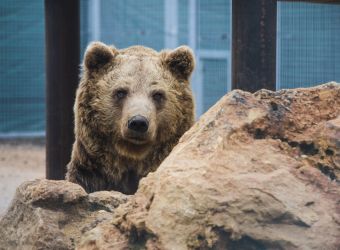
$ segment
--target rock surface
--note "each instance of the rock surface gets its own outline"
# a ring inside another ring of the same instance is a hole
[[[340,85],[332,83],[308,89],[283,90],[276,92],[262,90],[254,94],[236,90],[225,96],[202,117],[182,138],[180,142],[156,172],[150,174],[141,181],[138,191],[128,202],[119,206],[115,211],[113,225],[109,223],[102,224],[84,234],[77,249],[254,249],[340,249],[340,188],[339,184],[340,172],[339,160],[340,154]]]
[[[236,90],[225,96],[214,106],[182,137],[180,142],[157,170],[142,180],[136,194],[129,197],[119,193],[105,191],[88,194],[78,185],[64,181],[37,180],[25,183],[20,186],[8,211],[0,221],[0,249],[76,249],[80,250],[135,249],[297,249],[339,249],[340,243],[340,85],[333,83],[307,89],[282,90],[277,92],[262,90],[254,94]]]
[[[81,186],[65,181],[54,181],[42,179],[23,183],[17,190],[15,197],[6,214],[0,220],[0,249],[45,249],[74,249],[79,240],[81,234],[93,228],[99,224],[112,220],[112,212],[118,205],[127,201],[128,197],[120,193],[112,191],[112,192],[105,191],[92,193],[88,195]]]

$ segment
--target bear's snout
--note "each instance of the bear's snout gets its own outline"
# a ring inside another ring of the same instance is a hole
[[[138,115],[135,116],[129,119],[128,124],[128,129],[134,132],[134,133],[143,134],[147,131],[149,127],[149,123],[147,119],[144,116]]]

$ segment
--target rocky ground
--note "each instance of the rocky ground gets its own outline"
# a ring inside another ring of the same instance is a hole
[[[4,213],[14,195],[16,189],[22,182],[44,177],[45,173],[45,151],[44,142],[41,140],[19,140],[0,140],[0,216]]]
[[[63,181],[38,180],[24,183],[19,187],[10,208],[0,221],[0,249],[73,249],[84,250],[135,249],[235,249],[239,250],[288,249],[339,249],[340,243],[340,85],[332,83],[313,88],[288,90],[275,92],[263,90],[253,94],[237,90],[230,92],[208,111],[199,120],[181,139],[179,143],[156,171],[141,180],[137,193],[131,196],[126,196],[114,191],[108,191],[86,194],[80,186]]]

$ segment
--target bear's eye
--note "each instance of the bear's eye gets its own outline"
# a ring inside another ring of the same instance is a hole
[[[116,99],[120,100],[126,97],[128,93],[127,90],[123,89],[118,89],[120,90],[116,90],[114,94],[115,98],[118,98]]]
[[[154,92],[152,96],[153,100],[155,100],[157,102],[162,102],[165,98],[165,96],[163,92],[155,92],[155,94]]]

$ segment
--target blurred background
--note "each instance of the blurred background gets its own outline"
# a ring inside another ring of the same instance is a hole
[[[192,81],[192,87],[195,95],[198,117],[231,89],[231,0],[81,0],[81,56],[90,41],[97,40],[123,48],[138,44],[160,50],[164,48],[173,48],[185,44],[190,46],[195,52],[197,64]],[[9,197],[15,185],[7,185],[6,182],[17,183],[33,176],[44,177],[45,97],[45,46],[44,1],[40,0],[27,1],[23,0],[0,0],[0,7],[0,125],[0,186],[1,192]],[[340,5],[293,2],[279,2],[277,14],[277,66],[276,89],[303,87],[311,86],[331,81],[340,82]],[[0,210],[8,203],[0,201]]]

